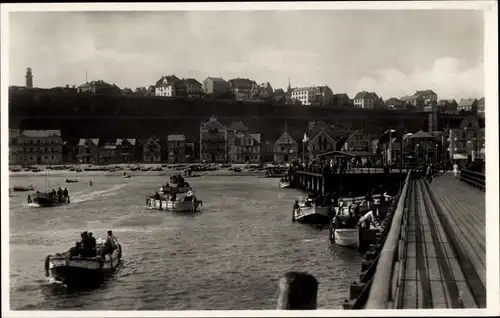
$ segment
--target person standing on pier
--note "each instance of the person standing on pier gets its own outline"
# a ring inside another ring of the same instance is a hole
[[[455,178],[457,177],[458,173],[458,164],[455,162],[453,165],[453,173]]]
[[[432,173],[432,165],[429,163],[427,163],[426,172],[426,177],[428,182],[431,183],[432,181],[433,176]]]

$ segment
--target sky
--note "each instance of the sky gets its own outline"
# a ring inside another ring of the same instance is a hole
[[[432,89],[442,98],[478,98],[484,95],[484,25],[482,12],[467,10],[407,10],[403,11],[359,10],[323,10],[319,11],[245,11],[81,12],[10,12],[9,17],[9,85],[24,85],[26,68],[31,66],[34,76],[34,86],[46,88],[84,83],[87,75],[89,81],[99,79],[124,87],[135,88],[154,84],[161,76],[173,74],[181,78],[193,77],[202,82],[207,76],[222,77],[227,80],[237,77],[249,78],[258,82],[270,82],[273,88],[286,88],[290,79],[293,87],[328,85],[336,93],[347,93],[352,99],[357,92],[364,90],[375,92],[384,98],[412,95],[417,90]]]

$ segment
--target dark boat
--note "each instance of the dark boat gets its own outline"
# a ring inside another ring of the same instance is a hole
[[[101,286],[105,278],[117,270],[121,264],[122,248],[119,243],[111,255],[106,255],[104,258],[99,256],[91,257],[70,257],[69,252],[53,255],[48,255],[45,260],[45,276],[65,284],[68,287],[97,287]],[[103,246],[103,242],[98,242],[96,249],[98,250]]]
[[[79,182],[79,179],[77,178],[70,178],[65,180],[67,184],[68,183],[74,183]]]
[[[32,191],[36,188],[32,185],[27,185],[23,186],[15,186],[11,189],[16,192],[25,191]]]
[[[271,167],[269,168],[268,168],[265,174],[266,177],[271,178],[279,178],[286,177],[287,175],[287,170],[286,168],[276,167]]]
[[[38,192],[31,195],[29,195],[27,201],[28,201],[28,205],[35,207],[49,207],[54,206],[65,205],[70,203],[69,198],[68,198],[64,196],[61,197],[61,202],[59,202],[59,199],[57,195],[53,195],[52,193],[46,193]]]

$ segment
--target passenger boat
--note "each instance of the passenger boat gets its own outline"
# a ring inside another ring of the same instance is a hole
[[[170,211],[179,212],[196,212],[200,210],[203,204],[203,201],[198,200],[194,197],[191,199],[186,199],[185,196],[178,198],[174,201],[169,200],[167,197],[163,197],[159,200],[151,196],[146,198],[146,207],[149,209],[153,209]]]
[[[79,182],[79,179],[77,178],[68,178],[67,180],[66,178],[66,183],[74,183]]]
[[[27,201],[28,205],[32,207],[50,207],[55,206],[66,205],[70,203],[69,198],[62,196],[61,201],[60,203],[57,195],[53,195],[49,193],[38,192],[28,196]]]
[[[13,186],[12,190],[16,192],[27,191],[34,191],[35,188],[34,185],[27,185],[23,186]]]
[[[331,206],[320,206],[311,201],[307,204],[306,202],[300,203],[298,209],[297,207],[293,212],[294,219],[300,223],[313,224],[320,224],[322,225],[330,223],[330,211]]]
[[[280,180],[279,183],[278,182],[280,188],[289,188],[291,186],[289,181],[284,180]]]
[[[121,264],[122,248],[120,243],[111,255],[107,255],[103,258],[99,256],[83,258],[81,257],[70,257],[69,252],[61,253],[54,255],[48,255],[45,260],[45,276],[65,284],[68,287],[98,287],[103,283],[105,278],[114,272]],[[104,240],[98,239],[96,249],[99,250],[104,244]]]
[[[188,187],[175,187],[165,186],[161,186],[160,189],[160,193],[167,194],[171,194],[175,193],[177,194],[182,193],[186,193],[191,189],[188,185]]]

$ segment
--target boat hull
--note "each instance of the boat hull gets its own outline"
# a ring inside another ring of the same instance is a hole
[[[18,192],[33,191],[34,189],[34,187],[32,186],[14,186],[12,189],[13,191]]]
[[[330,215],[329,211],[330,207],[326,206],[317,206],[313,205],[309,207],[302,206],[294,210],[294,218],[297,222],[301,223],[310,224],[317,224],[324,225],[330,223]]]
[[[31,202],[29,199],[28,201],[28,205],[32,207],[51,207],[70,204],[67,198],[63,196],[61,202],[59,202],[58,197],[53,197],[47,194],[42,194],[36,195],[36,194],[31,198]]]
[[[159,200],[147,197],[146,202],[146,207],[149,209],[164,210],[168,211],[181,212],[196,212],[200,210],[204,202],[198,200],[192,201],[186,201],[180,200],[176,201],[166,200]]]
[[[65,179],[66,183],[76,183],[80,180],[76,179],[66,179],[66,181]]]
[[[345,247],[359,247],[359,229],[357,228],[354,228],[350,229],[336,229],[334,230],[332,235],[334,236],[333,239],[336,245],[342,246]]]
[[[118,249],[115,250],[109,258],[109,256],[104,259],[99,257],[89,258],[69,258],[64,255],[49,256],[47,257],[45,266],[46,276],[56,281],[64,284],[68,287],[78,288],[83,287],[97,287],[101,286],[105,279],[117,270],[121,264],[122,249],[120,245],[118,245]]]
[[[190,187],[179,187],[181,188],[175,187],[167,187],[163,186],[159,188],[161,193],[170,194],[177,193],[175,194],[183,193],[187,193],[190,189]]]

